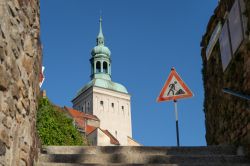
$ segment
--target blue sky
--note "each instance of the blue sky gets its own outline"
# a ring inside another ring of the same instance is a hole
[[[175,0],[173,1],[165,0],[85,0],[41,0],[41,37],[43,45],[43,63],[45,67],[45,75],[46,79],[42,88],[46,90],[48,96],[53,103],[62,106],[72,106],[71,100],[79,89],[90,80],[90,53],[96,42],[96,38],[99,28],[98,22],[101,9],[103,17],[103,31],[105,38],[105,44],[111,50],[112,66],[112,80],[116,82],[121,83],[126,87],[131,95],[131,100],[133,135],[134,139],[147,146],[175,146],[176,142],[174,104],[170,102],[157,103],[156,99],[169,74],[170,70],[173,66],[195,95],[193,98],[180,100],[178,102],[180,141],[181,146],[193,146],[206,145],[205,136],[205,119],[203,109],[204,92],[201,72],[202,66],[200,51],[200,43],[202,36],[205,32],[208,21],[214,10],[218,2],[217,0],[208,0],[204,1],[198,0]]]

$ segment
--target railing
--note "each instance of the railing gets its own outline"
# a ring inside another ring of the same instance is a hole
[[[223,88],[222,90],[224,93],[228,93],[229,94],[243,99],[250,100],[250,96],[248,95],[242,94],[238,92],[231,90],[227,88]]]

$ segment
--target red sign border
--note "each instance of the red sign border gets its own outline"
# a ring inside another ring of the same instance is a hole
[[[162,89],[158,98],[157,97],[157,102],[161,102],[166,101],[175,100],[183,98],[189,98],[193,96],[193,93],[191,91],[180,77],[177,72],[176,72],[174,68],[172,68],[167,80],[164,85]],[[168,87],[173,76],[175,76],[175,77],[177,80],[187,93],[187,94],[177,96],[163,97],[164,93]]]

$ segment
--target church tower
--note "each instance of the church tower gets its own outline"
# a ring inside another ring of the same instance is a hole
[[[111,53],[108,47],[105,46],[105,39],[102,30],[102,18],[100,18],[99,23],[99,33],[96,40],[96,46],[92,49],[90,61],[91,65],[91,76],[90,74],[91,81],[87,84],[77,93],[76,97],[72,100],[73,108],[79,111],[97,116],[100,120],[100,129],[107,130],[119,141],[120,145],[128,146],[128,140],[132,138],[131,113],[130,96],[127,90],[123,85],[116,83],[111,80]]]

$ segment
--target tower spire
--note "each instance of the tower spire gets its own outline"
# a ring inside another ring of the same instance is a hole
[[[110,57],[111,53],[109,49],[109,48],[104,45],[104,36],[102,30],[102,16],[100,13],[99,26],[99,33],[96,39],[97,43],[97,45],[92,49],[91,54],[92,56],[90,60],[91,64],[91,79],[100,79],[111,80],[111,59]]]
[[[100,13],[99,26],[99,33],[97,37],[97,45],[104,45],[104,36],[102,32],[102,16]]]

